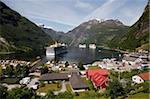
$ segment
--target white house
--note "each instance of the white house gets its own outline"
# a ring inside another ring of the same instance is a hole
[[[30,77],[27,77],[23,78],[21,81],[20,79],[20,84],[26,84],[27,85],[30,81]]]
[[[139,84],[139,83],[143,83],[144,81],[140,76],[136,75],[132,77],[132,81]]]
[[[146,69],[150,68],[150,64],[141,64],[141,65],[136,68],[138,69],[142,69],[140,70],[145,69]]]
[[[142,83],[145,81],[150,80],[150,72],[145,72],[147,73],[143,73],[136,75],[132,77],[132,81],[135,83],[139,83],[137,84]]]

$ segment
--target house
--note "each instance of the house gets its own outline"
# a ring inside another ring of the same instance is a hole
[[[129,57],[125,56],[127,57],[123,57],[122,62],[126,63],[124,64],[135,65],[136,64],[136,60],[139,58],[133,57]]]
[[[86,72],[87,78],[91,80],[95,88],[100,88],[105,89],[107,86],[109,79],[108,74],[109,74],[108,70],[102,69],[98,69],[94,70],[87,70]]]
[[[80,76],[81,75],[76,74],[72,74],[69,80],[72,87],[73,92],[80,92],[88,90],[88,85],[84,82],[83,81]]]
[[[150,72],[145,72],[147,73],[143,73],[136,75],[132,77],[132,81],[139,84],[140,83],[144,83],[142,82],[150,80]]]
[[[30,77],[26,77],[22,79],[22,81],[21,79],[19,83],[22,84],[26,84],[26,85],[30,82],[31,78]]]
[[[40,76],[41,74],[42,66],[35,66],[31,67],[32,68],[28,71],[30,72],[29,75],[30,76]]]
[[[29,87],[27,88],[38,89],[39,83],[39,78],[33,78],[34,79],[31,79],[30,83],[26,86]]]
[[[150,69],[150,64],[145,63],[141,64],[141,65],[136,68],[142,70],[145,69]]]
[[[33,72],[40,73],[41,73],[42,66],[33,66],[29,71],[31,73],[35,73]]]
[[[45,81],[49,83],[50,80],[50,82],[53,81],[65,81],[63,80],[68,81],[69,81],[69,74],[67,73],[49,73],[41,75],[39,80],[41,81]]]
[[[91,79],[94,74],[98,73],[102,75],[108,75],[109,74],[108,70],[104,69],[95,69],[91,70],[89,68],[86,72],[87,78]]]
[[[45,83],[49,83],[53,81],[69,81],[71,85],[73,93],[74,92],[80,92],[88,90],[88,85],[84,82],[82,80],[79,74],[79,72],[73,72],[71,73],[50,73],[52,74],[49,73],[41,75],[40,79],[38,80],[43,81],[45,81]]]

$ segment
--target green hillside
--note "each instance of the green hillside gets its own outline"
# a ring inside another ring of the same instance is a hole
[[[43,53],[43,49],[48,43],[52,42],[51,38],[46,34],[37,26],[29,20],[22,16],[18,13],[15,11],[14,11],[4,4],[5,3],[0,2],[0,21],[0,51],[1,53],[6,52],[21,52],[30,53],[34,52],[34,54],[35,56],[39,54]]]
[[[117,37],[113,38],[109,44],[110,47],[119,48],[125,50],[134,50],[138,48],[138,49],[142,49],[147,50],[149,49],[149,28],[150,30],[149,24],[150,20],[149,19],[149,4],[148,4],[145,9],[142,15],[139,19],[135,24],[131,26],[127,32],[127,33],[120,38],[121,37]]]

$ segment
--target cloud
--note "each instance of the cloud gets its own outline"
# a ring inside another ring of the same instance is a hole
[[[125,0],[118,4],[115,2],[119,0],[109,0],[106,2],[101,6],[95,10],[83,19],[86,20],[97,18],[104,19],[106,18],[113,12],[121,6]]]
[[[103,4],[103,5],[96,9],[91,13],[84,18],[84,21],[86,21],[90,19],[94,19],[96,18],[103,19],[107,20],[105,19],[117,19],[121,20],[124,24],[129,25],[131,25],[135,23],[141,15],[143,12],[143,10],[147,2],[146,1],[148,0],[143,0],[142,4],[141,5],[141,0],[132,1],[128,0],[108,0],[108,1]]]
[[[13,9],[20,13],[22,15],[28,18],[35,23],[42,23],[54,28],[55,29],[66,31],[82,23],[83,22],[88,20],[97,18],[98,19],[118,19],[122,21],[124,23],[128,25],[132,25],[135,21],[136,22],[143,12],[143,10],[148,0],[0,0],[4,2]]]
[[[90,4],[86,2],[83,2],[79,0],[77,0],[75,6],[75,7],[83,9],[87,9],[85,10],[89,9],[87,10],[92,10],[94,7]]]

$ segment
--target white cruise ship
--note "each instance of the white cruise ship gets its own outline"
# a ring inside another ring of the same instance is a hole
[[[94,44],[89,44],[89,48],[94,49],[96,49],[96,45]]]
[[[79,48],[86,48],[86,44],[79,44]]]
[[[67,46],[65,44],[57,43],[56,43],[53,45],[48,46],[50,47],[46,47],[46,56],[53,56],[65,53],[67,52]]]

